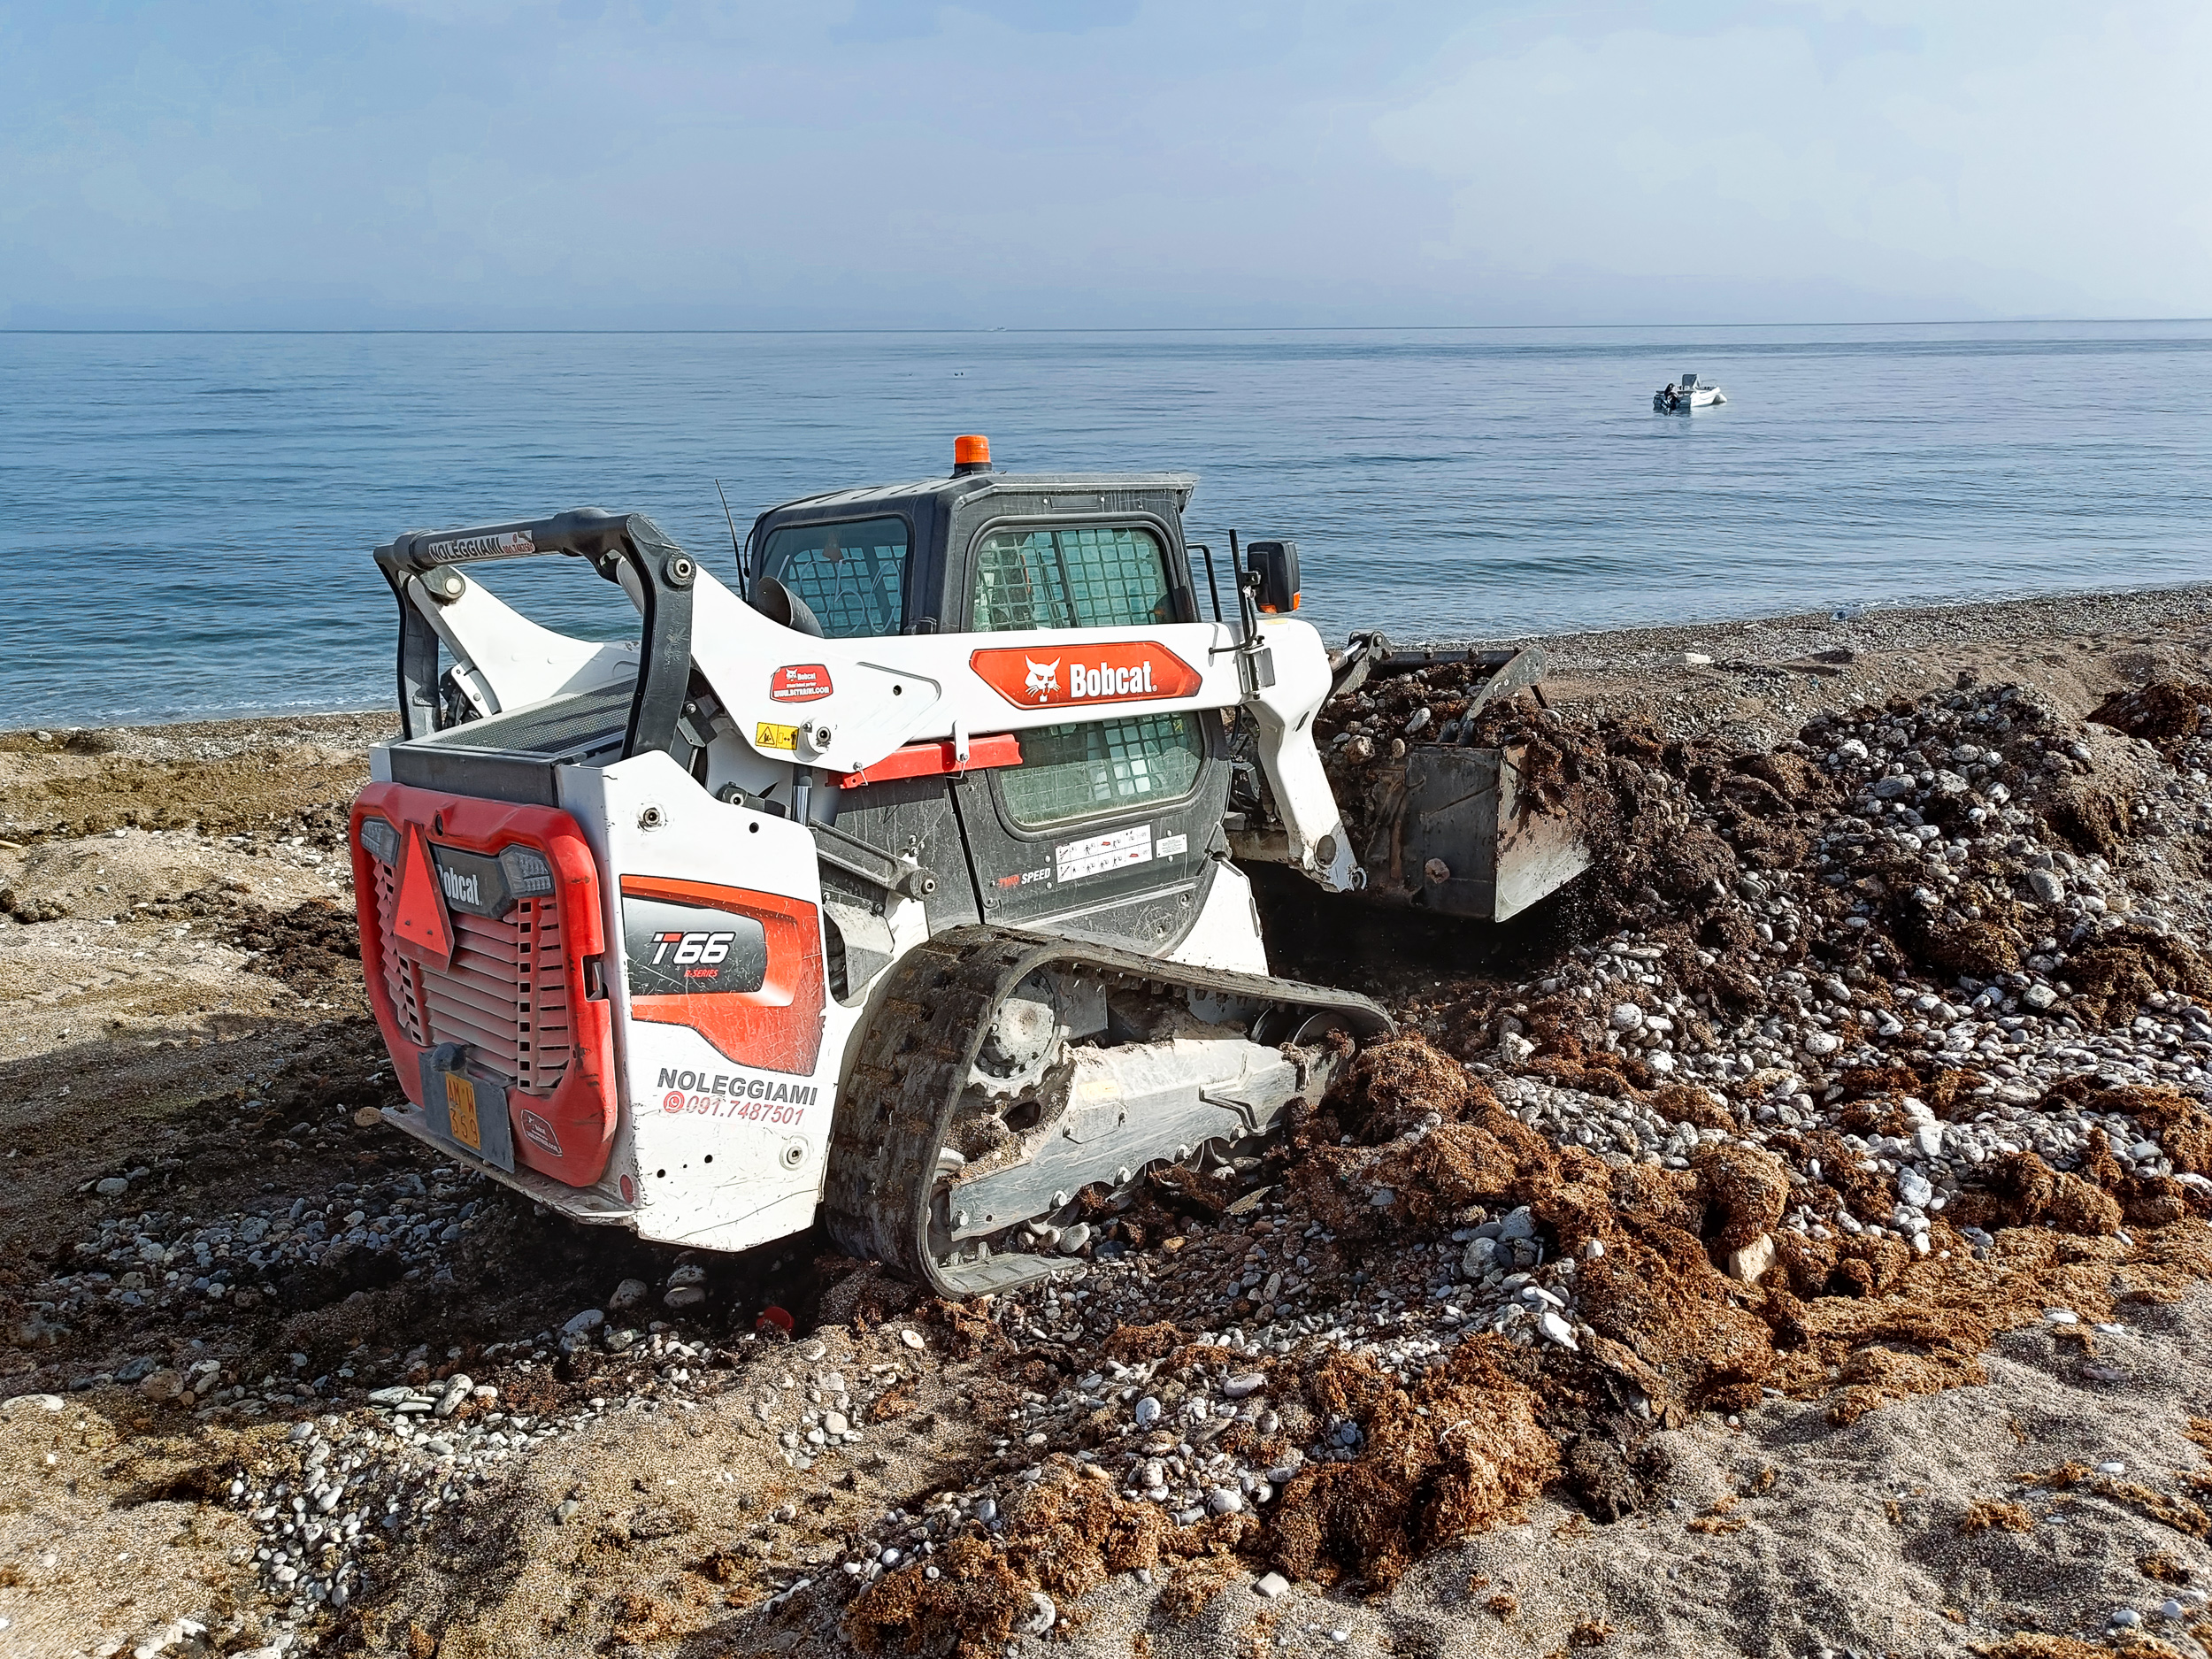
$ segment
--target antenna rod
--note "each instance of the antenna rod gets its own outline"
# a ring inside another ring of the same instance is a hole
[[[731,513],[723,488],[718,477],[714,482],[724,509],[732,541],[733,555],[741,585],[747,581],[744,557],[734,527],[733,518]]]

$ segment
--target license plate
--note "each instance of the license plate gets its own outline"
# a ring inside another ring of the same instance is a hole
[[[480,1155],[482,1148],[482,1139],[477,1114],[474,1086],[469,1079],[448,1072],[443,1078],[449,1129],[452,1138]]]
[[[511,1173],[516,1167],[505,1088],[495,1082],[436,1065],[427,1054],[422,1058],[422,1098],[428,1128],[437,1136],[495,1167]]]

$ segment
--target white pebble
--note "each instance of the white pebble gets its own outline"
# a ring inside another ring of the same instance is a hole
[[[1033,1591],[1030,1595],[1032,1613],[1024,1628],[1033,1634],[1041,1635],[1049,1632],[1057,1622],[1056,1607],[1049,1596],[1041,1592]]]

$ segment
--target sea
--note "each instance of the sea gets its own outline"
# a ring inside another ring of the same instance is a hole
[[[584,504],[649,514],[726,580],[734,568],[729,525],[796,495],[945,472],[956,434],[987,434],[1002,471],[1172,469],[1198,475],[1187,534],[1223,549],[1229,529],[1299,543],[1306,616],[1330,639],[1376,627],[1402,641],[1494,640],[1610,627],[2177,584],[2212,577],[2212,322],[2110,324],[1220,332],[0,334],[0,727],[103,725],[379,707],[392,700],[395,605],[369,555],[396,533],[533,517]],[[494,589],[548,626],[607,638],[632,625],[620,596],[574,560],[479,568]],[[1724,388],[1726,405],[1686,417],[1654,413],[1653,390],[1686,371]]]

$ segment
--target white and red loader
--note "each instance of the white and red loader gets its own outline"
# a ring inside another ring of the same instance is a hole
[[[961,439],[949,478],[807,497],[759,517],[728,588],[644,518],[595,511],[397,539],[375,554],[399,602],[402,736],[378,749],[350,820],[365,966],[377,1017],[411,1102],[394,1123],[568,1216],[677,1245],[732,1252],[826,1224],[838,1243],[956,1296],[1022,1282],[1064,1260],[1050,1246],[1084,1188],[1127,1193],[1150,1166],[1231,1160],[1389,1019],[1364,997],[1271,978],[1248,881],[1230,854],[1290,864],[1324,887],[1486,917],[1517,910],[1580,868],[1576,849],[1514,811],[1510,757],[1468,749],[1401,775],[1374,846],[1351,847],[1313,742],[1312,718],[1333,690],[1333,662],[1297,607],[1295,546],[1262,541],[1233,557],[1236,610],[1202,618],[1181,524],[1190,477],[997,474],[980,440]],[[640,638],[605,645],[549,632],[507,607],[463,566],[549,553],[584,557],[637,606]],[[1400,662],[1370,641],[1333,668],[1337,686]],[[1497,687],[1525,680],[1527,664],[1498,657]],[[1455,840],[1440,857],[1423,802]]]

